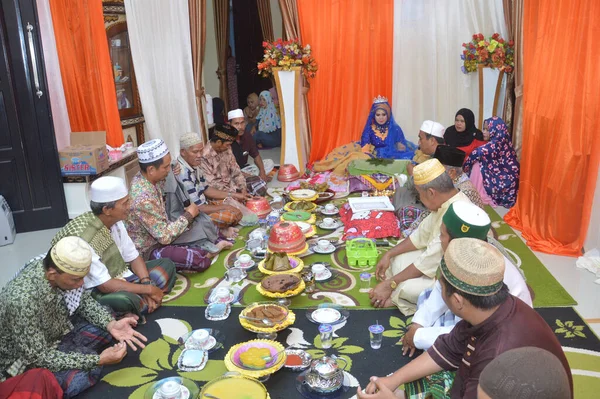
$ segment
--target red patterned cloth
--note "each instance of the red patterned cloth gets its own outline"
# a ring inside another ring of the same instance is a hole
[[[362,237],[377,239],[389,237],[400,237],[401,233],[398,220],[394,212],[388,211],[371,211],[363,217],[361,214],[354,215],[347,202],[340,210],[340,218],[344,226],[344,240],[353,238]]]

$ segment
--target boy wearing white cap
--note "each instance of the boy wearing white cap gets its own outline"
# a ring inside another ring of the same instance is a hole
[[[141,316],[157,309],[161,304],[164,294],[170,292],[176,280],[176,271],[174,263],[168,259],[162,259],[145,262],[129,236],[123,222],[129,212],[129,195],[123,179],[111,176],[98,178],[92,183],[90,191],[90,206],[92,210],[73,219],[57,233],[52,242],[53,245],[65,236],[78,236],[92,246],[93,256],[90,271],[84,279],[84,288],[92,291],[93,297],[102,304],[111,308],[118,314],[132,313]]]
[[[71,236],[60,239],[44,256],[36,258],[24,267],[15,278],[6,285],[0,294],[0,382],[6,378],[19,375],[29,368],[42,367],[52,371],[64,392],[64,398],[72,398],[97,383],[101,377],[103,365],[119,363],[127,353],[127,345],[135,351],[136,347],[143,348],[146,337],[133,329],[137,324],[136,317],[125,317],[118,321],[82,287],[92,261],[92,249],[82,238]],[[121,342],[113,346],[109,346],[114,340]]]
[[[163,187],[165,180],[171,171],[171,156],[168,149],[163,141],[158,138],[145,143],[138,147],[137,152],[141,170],[133,179],[130,190],[130,210],[126,222],[127,231],[144,260],[153,259],[169,258],[174,262],[178,270],[190,272],[197,272],[206,270],[211,265],[211,260],[216,254],[192,245],[175,244],[176,240],[191,227],[200,212],[197,205],[192,202],[176,220],[171,221],[167,214]]]
[[[267,175],[265,164],[269,164],[270,168],[269,173],[273,168],[273,160],[267,160],[263,161],[254,139],[251,134],[246,134],[246,122],[243,111],[240,109],[229,111],[228,116],[229,123],[238,130],[237,140],[233,142],[231,149],[242,172],[244,172],[244,168],[248,166],[248,155],[254,159],[254,162],[259,171],[258,176],[263,182],[267,182],[270,180]],[[248,181],[251,175],[245,174],[248,186]]]

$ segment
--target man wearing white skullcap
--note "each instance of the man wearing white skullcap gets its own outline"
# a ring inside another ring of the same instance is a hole
[[[104,176],[91,183],[90,196],[90,207],[92,211],[83,214],[72,220],[57,233],[52,242],[54,244],[64,237],[75,236],[82,238],[91,245],[93,252],[92,264],[89,272],[84,279],[84,289],[92,290],[92,296],[102,304],[109,307],[118,314],[133,313],[140,317],[157,309],[161,304],[164,294],[170,292],[176,280],[176,271],[174,263],[168,259],[161,259],[145,262],[129,236],[123,222],[129,212],[130,201],[127,188],[123,179],[111,176]]]
[[[419,138],[418,143],[419,149],[415,153],[414,162],[420,163],[432,157],[438,145],[444,144],[444,134],[445,128],[440,123],[429,120],[427,120],[422,123],[418,136]],[[410,168],[409,169],[409,175],[410,173]]]
[[[185,233],[194,228],[194,222],[200,213],[197,205],[193,202],[184,208],[177,217],[171,220],[167,212],[165,200],[166,194],[165,189],[170,180],[174,180],[171,170],[171,156],[166,146],[162,140],[156,139],[145,143],[138,147],[137,151],[141,170],[132,180],[130,191],[130,210],[125,223],[130,237],[144,260],[168,258],[172,260],[179,271],[194,272],[204,271],[211,265],[211,259],[217,254],[193,245],[181,244],[177,242]]]
[[[222,235],[226,237],[233,236],[237,236],[238,230],[233,227],[239,223],[243,215],[238,209],[230,205],[223,204],[221,201],[231,195],[226,191],[220,190],[215,187],[208,184],[205,179],[200,166],[204,145],[199,135],[196,133],[189,132],[181,136],[180,141],[180,155],[177,159],[180,168],[180,172],[176,176],[177,180],[184,186],[187,195],[191,201],[198,205],[201,212],[207,214],[214,223],[221,231]],[[242,202],[246,198],[240,193],[234,193],[230,196]]]
[[[239,131],[237,139],[232,145],[231,149],[239,166],[246,175],[247,185],[254,184],[249,180],[251,174],[243,169],[248,167],[248,155],[254,159],[254,163],[258,169],[258,177],[264,182],[270,181],[267,175],[273,168],[274,164],[273,161],[268,159],[263,161],[252,134],[246,131],[246,121],[242,109],[235,109],[228,113],[229,123]],[[261,181],[254,179],[256,184]],[[269,171],[266,170],[266,166],[269,166]],[[254,172],[251,176],[257,176]]]
[[[89,271],[92,260],[92,248],[80,237],[71,236],[60,239],[46,255],[39,256],[30,261],[0,293],[0,380],[21,374],[28,369],[38,367],[46,368],[53,373],[64,392],[64,398],[71,398],[97,383],[101,377],[103,365],[119,363],[126,354],[128,344],[133,350],[144,347],[145,336],[132,329],[137,325],[137,317],[125,317],[118,321],[83,288],[84,278]],[[121,343],[112,346],[113,339]]]

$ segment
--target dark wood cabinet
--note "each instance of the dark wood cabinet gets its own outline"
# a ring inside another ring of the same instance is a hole
[[[111,59],[113,73],[117,98],[117,103],[121,120],[122,127],[125,129],[132,126],[136,128],[136,144],[138,145],[144,142],[144,132],[143,125],[144,119],[136,81],[132,58],[126,19],[125,9],[122,1],[108,0],[103,1],[104,16],[107,38],[107,42]]]

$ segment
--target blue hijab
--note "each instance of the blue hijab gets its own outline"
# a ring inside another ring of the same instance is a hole
[[[414,144],[406,140],[402,130],[399,125],[395,122],[390,106],[387,100],[382,101],[378,99],[373,103],[366,123],[362,134],[360,143],[361,147],[370,144],[374,146],[375,150],[375,155],[379,158],[404,159],[412,159],[416,148]],[[388,117],[386,122],[380,125],[376,122],[375,113],[380,109],[385,111]],[[404,146],[405,150],[398,150],[395,143],[400,143]]]

